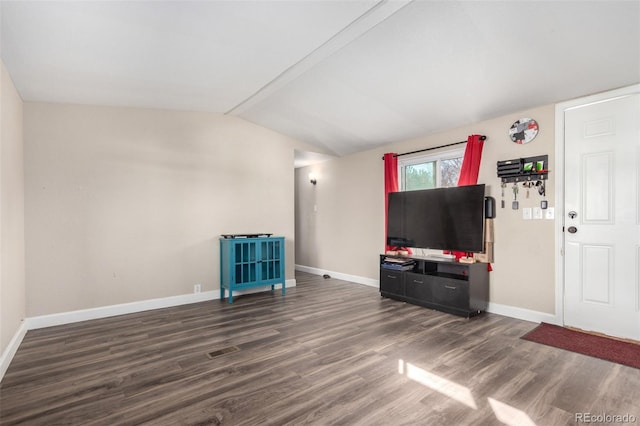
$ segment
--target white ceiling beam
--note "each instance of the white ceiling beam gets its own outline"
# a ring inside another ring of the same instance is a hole
[[[227,111],[225,114],[238,115],[267,98],[272,94],[288,84],[323,60],[358,38],[415,0],[381,0],[325,42],[297,62],[287,68],[251,95]]]

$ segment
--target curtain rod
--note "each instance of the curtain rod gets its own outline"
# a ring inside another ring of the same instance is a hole
[[[394,157],[397,157],[422,152],[433,150],[460,144],[467,143],[466,139],[465,141],[463,141],[447,144],[429,148],[413,151],[399,154],[395,154]],[[484,141],[487,137],[485,135],[481,135],[479,139]],[[384,160],[384,157],[381,158]]]

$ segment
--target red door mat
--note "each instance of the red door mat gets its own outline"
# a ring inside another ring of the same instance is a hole
[[[520,338],[530,341],[547,345],[606,360],[640,369],[640,344],[633,343],[573,330],[545,323],[541,323],[540,325]]]

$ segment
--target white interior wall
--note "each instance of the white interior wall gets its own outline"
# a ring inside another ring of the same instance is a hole
[[[286,237],[286,277],[294,278],[294,240],[293,158],[296,141],[240,119],[219,114],[39,103],[26,102],[24,128],[26,191],[26,244],[27,315],[31,317],[192,293],[196,284],[201,284],[203,292],[219,289],[219,235],[230,233],[271,233]]]
[[[10,342],[16,334],[26,314],[24,219],[24,178],[23,155],[23,102],[3,64],[2,63],[0,86],[0,160],[0,353],[3,359]],[[2,368],[0,368],[0,379],[2,376]]]
[[[384,249],[384,195],[382,155],[386,152],[401,153],[466,140],[469,134],[484,134],[489,138],[485,141],[478,183],[487,184],[487,194],[497,198],[497,216],[495,220],[495,260],[490,278],[490,301],[494,306],[499,305],[549,314],[555,314],[555,295],[554,220],[522,220],[522,208],[540,206],[541,197],[533,189],[528,199],[522,186],[519,193],[520,210],[511,210],[512,193],[509,187],[506,192],[506,209],[500,209],[500,182],[496,174],[496,161],[549,154],[549,180],[546,187],[549,206],[554,207],[555,198],[554,155],[555,151],[554,134],[555,129],[554,106],[549,105],[538,108],[510,114],[491,120],[437,134],[391,144],[380,148],[296,169],[296,263],[301,266],[361,277],[364,282],[378,280],[379,268],[379,255]],[[530,144],[520,145],[511,142],[507,132],[514,121],[524,117],[533,118],[539,122],[540,132]],[[311,171],[318,176],[317,186],[310,185],[308,177]]]

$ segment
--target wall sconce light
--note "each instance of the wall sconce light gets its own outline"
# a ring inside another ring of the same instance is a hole
[[[309,179],[311,184],[316,185],[317,181],[316,175],[313,173],[309,173]]]

